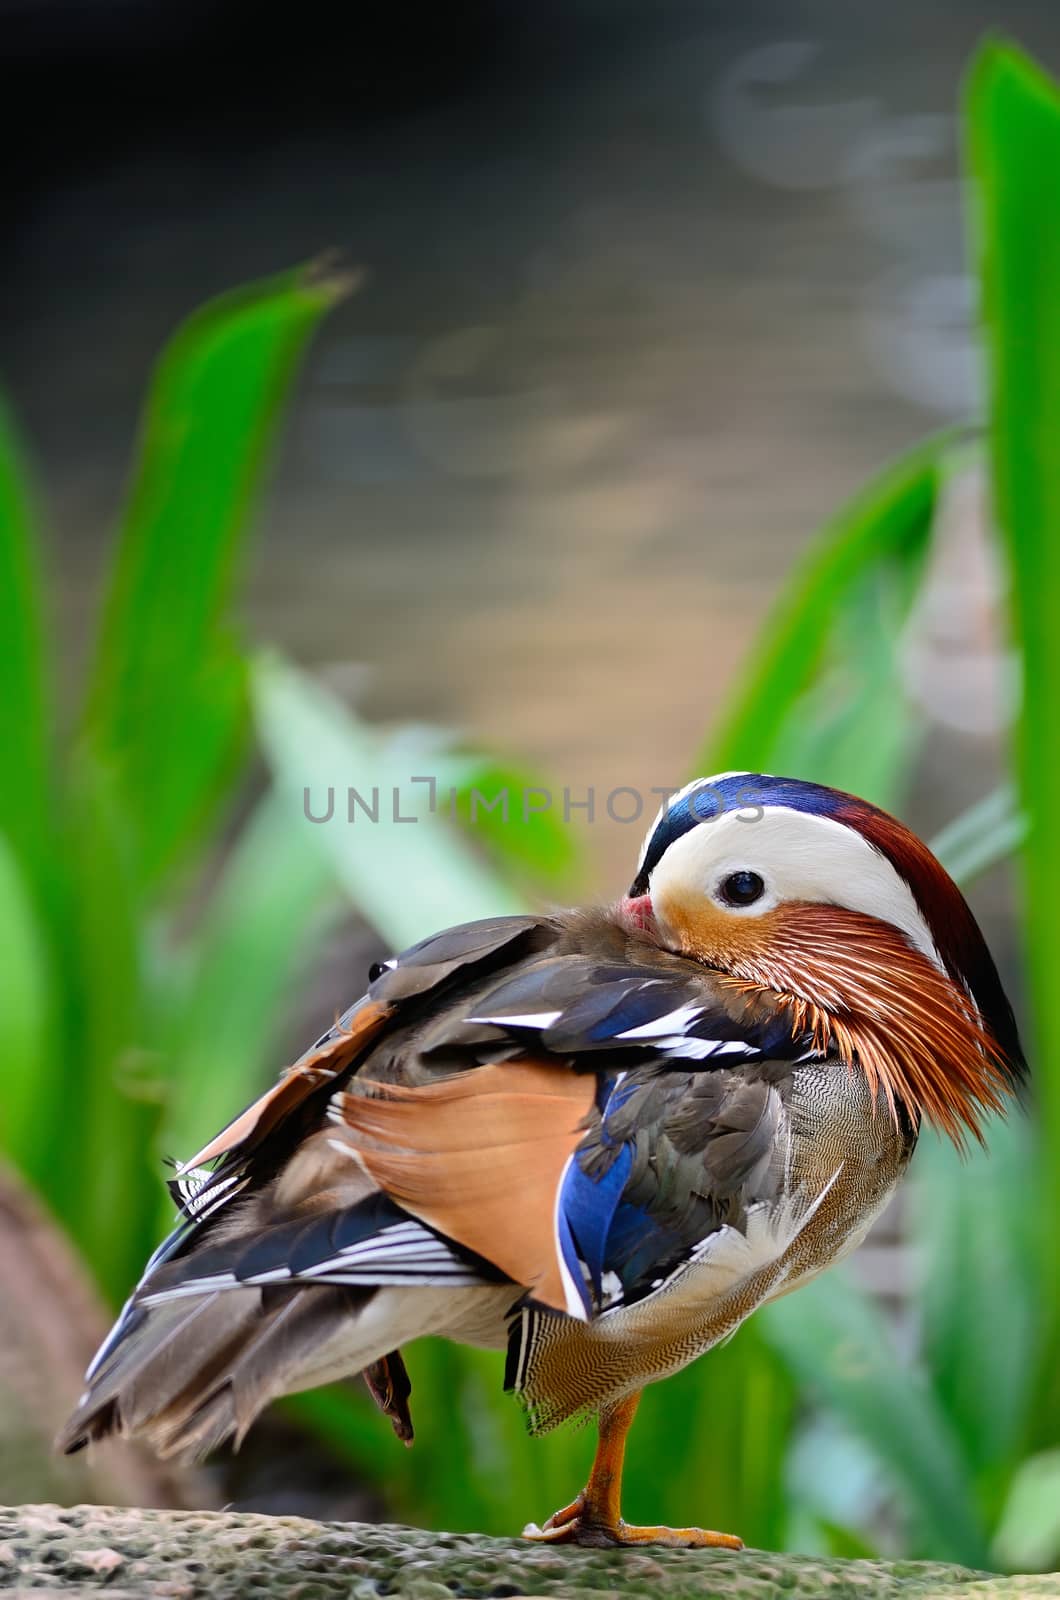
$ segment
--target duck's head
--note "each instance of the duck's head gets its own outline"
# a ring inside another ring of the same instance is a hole
[[[893,816],[849,794],[805,781],[748,773],[729,773],[692,782],[664,807],[647,835],[633,883],[620,915],[661,945],[721,972],[734,987],[773,993],[822,1048],[831,1043],[849,1060],[856,1060],[889,1101],[925,1115],[959,1144],[967,1129],[980,1138],[982,1112],[1000,1109],[1026,1072],[1016,1024],[985,940],[960,890],[923,842]]]

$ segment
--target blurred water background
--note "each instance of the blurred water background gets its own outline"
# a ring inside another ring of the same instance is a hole
[[[307,5],[294,32],[249,37],[241,5],[62,6],[7,5],[7,73],[30,79],[39,118],[21,153],[26,180],[0,267],[4,380],[46,482],[63,638],[82,641],[147,371],[166,334],[191,307],[224,288],[335,246],[368,270],[366,286],[324,329],[295,409],[248,594],[254,630],[314,666],[357,665],[364,709],[373,716],[432,718],[521,751],[571,785],[676,781],[806,535],[881,461],[931,426],[978,410],[978,378],[957,180],[955,99],[961,64],[984,29],[1002,22],[1049,61],[1060,55],[1060,18],[1049,4],[723,4],[574,0],[528,7],[487,3],[367,9],[348,44],[330,7]],[[625,872],[634,839],[597,827],[590,843],[608,874]],[[944,719],[966,721],[970,708],[943,703]]]

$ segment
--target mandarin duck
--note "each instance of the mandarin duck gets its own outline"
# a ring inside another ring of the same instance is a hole
[[[172,1186],[181,1213],[88,1371],[86,1390],[61,1440],[68,1451],[112,1433],[143,1438],[164,1457],[198,1457],[227,1439],[238,1443],[271,1399],[358,1372],[402,1439],[413,1437],[402,1347],[425,1334],[507,1350],[506,1386],[522,1400],[533,1432],[596,1414],[600,1441],[586,1488],[529,1536],[589,1544],[665,1543],[739,1548],[735,1535],[625,1524],[619,1509],[624,1444],[644,1385],[675,1372],[733,1332],[756,1307],[805,1283],[861,1241],[906,1168],[924,1118],[959,1144],[1015,1091],[1025,1070],[1014,1018],[982,935],[961,893],[920,839],[890,815],[853,796],[811,783],[747,773],[696,781],[671,799],[648,834],[629,895],[607,908],[483,920],[444,931],[372,969],[368,991],[277,1083],[179,1169]]]

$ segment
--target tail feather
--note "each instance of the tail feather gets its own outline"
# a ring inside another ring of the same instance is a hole
[[[277,1303],[257,1327],[209,1398],[226,1413],[226,1433],[238,1448],[255,1419],[272,1400],[369,1364],[363,1354],[379,1359],[374,1344],[359,1356],[355,1354],[357,1318],[378,1291],[371,1289],[323,1288],[307,1292],[296,1289],[281,1291]],[[350,1355],[356,1363],[351,1370]]]
[[[230,1437],[238,1445],[257,1416],[272,1399],[387,1362],[403,1343],[426,1334],[444,1332],[467,1308],[517,1291],[500,1270],[382,1193],[331,1127],[304,1144],[279,1179],[253,1194],[239,1193],[208,1211],[193,1211],[154,1256],[131,1300],[89,1371],[86,1391],[58,1442],[68,1452],[113,1433],[143,1438],[161,1457],[199,1458]],[[387,1367],[387,1380],[368,1385],[403,1437],[412,1436],[404,1395]]]
[[[155,1306],[120,1346],[67,1425],[58,1443],[68,1453],[110,1433],[144,1438],[162,1458],[199,1459],[231,1437],[238,1446],[256,1417],[272,1399],[316,1382],[323,1352],[339,1338],[348,1349],[358,1313],[375,1294],[375,1290],[319,1288],[308,1289],[215,1291],[189,1306],[187,1299]],[[387,1352],[370,1347],[369,1356],[375,1361]]]
[[[176,1301],[146,1310],[137,1307],[123,1336],[93,1378],[58,1440],[59,1448],[69,1453],[113,1433],[126,1437],[141,1436],[163,1453],[168,1416],[193,1408],[204,1385],[233,1358],[259,1311],[260,1291],[249,1289],[222,1294],[216,1291],[193,1301]]]
[[[203,1247],[162,1263],[147,1275],[90,1373],[87,1390],[57,1443],[69,1453],[112,1433],[143,1438],[161,1458],[199,1459],[229,1438],[238,1446],[256,1417],[275,1398],[385,1363],[402,1344],[423,1335],[441,1333],[470,1306],[511,1292],[411,1217],[395,1220],[391,1208],[368,1221],[358,1208],[347,1208],[301,1223],[245,1228],[236,1217],[227,1239],[218,1228]],[[403,1438],[412,1433],[403,1395],[368,1384]],[[291,1273],[291,1262],[303,1265],[303,1276]]]

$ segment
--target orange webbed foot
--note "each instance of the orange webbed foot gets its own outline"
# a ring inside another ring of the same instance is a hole
[[[664,1525],[630,1525],[623,1520],[619,1522],[613,1542],[622,1545],[659,1544],[675,1548],[711,1548],[738,1551],[744,1549],[744,1542],[739,1536],[714,1530],[695,1527],[674,1528]]]
[[[600,1422],[600,1439],[588,1483],[572,1502],[550,1516],[542,1526],[531,1523],[524,1528],[523,1536],[542,1543],[567,1543],[599,1548],[657,1544],[677,1548],[706,1548],[743,1550],[743,1541],[734,1535],[693,1527],[639,1526],[626,1523],[620,1513],[620,1490],[626,1436],[639,1402],[638,1392],[602,1410]]]
[[[674,1528],[663,1525],[642,1526],[629,1524],[622,1519],[610,1525],[593,1517],[583,1492],[571,1503],[549,1517],[543,1525],[529,1524],[523,1530],[524,1537],[543,1543],[566,1543],[598,1548],[659,1544],[673,1548],[714,1548],[738,1551],[744,1548],[743,1541],[736,1535],[696,1527]]]

